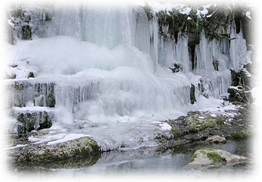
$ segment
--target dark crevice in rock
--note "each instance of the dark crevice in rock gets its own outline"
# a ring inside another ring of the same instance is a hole
[[[192,69],[193,71],[196,66],[195,63],[196,65],[195,56],[195,44],[189,46],[189,51],[192,65]]]
[[[195,93],[195,87],[192,83],[191,85],[190,90],[190,103],[193,104],[196,102]]]

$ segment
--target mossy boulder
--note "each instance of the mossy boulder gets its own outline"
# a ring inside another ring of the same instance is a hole
[[[10,156],[13,157],[16,162],[43,162],[54,161],[63,160],[76,157],[83,156],[88,156],[91,154],[95,153],[100,152],[100,148],[95,140],[89,137],[82,137],[77,139],[71,140],[65,142],[52,145],[44,144],[38,145],[34,144],[30,144],[25,147],[21,148],[14,149],[10,151]]]
[[[219,116],[213,117],[210,115],[206,115],[196,114],[195,116],[189,117],[185,119],[186,124],[191,126],[196,132],[203,130],[207,128],[212,128],[216,126],[216,125],[220,125],[224,123],[226,120],[226,118],[225,117],[221,115]]]
[[[248,159],[246,157],[242,156],[235,155],[229,152],[218,149],[206,148],[202,149],[200,149],[195,152],[192,156],[189,164],[187,164],[186,168],[199,168],[197,169],[207,168],[220,167],[224,165],[234,165],[239,163],[243,163],[247,162]]]

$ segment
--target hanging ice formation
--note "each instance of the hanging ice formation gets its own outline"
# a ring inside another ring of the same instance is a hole
[[[227,90],[231,83],[231,76],[230,69],[238,70],[241,66],[249,61],[248,53],[246,49],[246,44],[241,32],[236,34],[234,23],[227,27],[226,32],[233,40],[223,39],[216,39],[208,40],[203,29],[200,35],[200,42],[194,47],[193,56],[188,45],[188,36],[179,32],[176,40],[165,38],[159,31],[158,17],[153,14],[150,20],[142,7],[117,7],[95,8],[88,6],[78,6],[67,8],[54,6],[49,10],[49,14],[42,12],[40,21],[31,27],[32,36],[30,41],[18,41],[16,46],[19,50],[16,54],[13,65],[9,70],[14,72],[16,79],[9,80],[10,94],[9,99],[15,115],[21,123],[24,119],[21,115],[31,113],[27,120],[37,120],[37,124],[28,124],[26,130],[43,128],[51,123],[66,126],[91,127],[88,123],[92,123],[92,127],[100,125],[101,123],[120,122],[135,122],[171,119],[183,114],[193,108],[197,108],[201,98],[219,98],[227,96]],[[193,84],[195,88],[195,96],[196,102],[190,102],[190,91]],[[170,27],[161,25],[163,32],[168,32]],[[31,12],[31,22],[40,14],[35,14]],[[34,78],[28,80],[26,72],[33,74]],[[42,109],[41,117],[35,113]],[[23,38],[20,34],[16,32],[18,37]],[[176,72],[174,66],[178,66]],[[23,130],[17,132],[28,132]]]

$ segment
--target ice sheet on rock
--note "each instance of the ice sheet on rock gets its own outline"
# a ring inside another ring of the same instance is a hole
[[[65,137],[54,141],[51,141],[46,144],[48,145],[53,145],[66,142],[69,141],[74,140],[79,138],[88,136],[89,135],[79,134],[69,134],[65,136],[63,136]]]
[[[222,99],[208,98],[207,98],[203,96],[199,96],[197,102],[193,105],[191,105],[190,109],[194,111],[208,111],[212,113],[216,114],[216,112],[224,112],[228,110],[238,110],[239,106],[234,105],[229,102],[221,100]]]
[[[28,140],[34,144],[46,143],[47,142],[59,140],[64,138],[67,134],[62,134],[64,133],[60,134],[59,133],[57,134],[52,135],[36,136],[32,136],[28,137]]]
[[[156,125],[148,122],[127,122],[123,123],[119,122],[114,123],[113,122],[109,123],[106,123],[91,127],[84,128],[80,130],[76,129],[71,132],[89,134],[98,144],[101,148],[102,151],[105,151],[119,149],[127,150],[130,149],[134,149],[142,147],[147,147],[156,146],[157,144],[154,139],[156,136],[157,130],[160,134],[162,132],[160,128]]]
[[[110,71],[120,66],[136,67],[146,72],[152,72],[152,64],[146,55],[142,54],[137,48],[133,47],[129,48],[122,45],[120,45],[115,48],[111,50],[103,46],[99,46],[95,44],[87,42],[82,42],[70,37],[64,36],[55,37],[35,40],[28,44],[25,51],[20,51],[17,55],[17,60],[22,60],[26,59],[29,66],[31,65],[37,68],[39,75],[44,75],[51,74],[60,75],[62,74],[67,75],[71,75],[85,70],[89,68],[96,68]],[[57,51],[52,51],[55,49]]]
[[[241,31],[240,32],[238,35],[235,31],[235,27],[233,24],[231,27],[231,31],[230,38],[234,39],[230,41],[230,62],[229,66],[236,71],[238,71],[242,68],[244,64],[251,63],[250,56],[250,54],[247,50],[246,45],[246,41],[243,37],[243,35]]]
[[[32,112],[47,111],[52,111],[53,109],[48,108],[50,107],[37,107],[33,106],[31,107],[13,107],[13,110],[16,112],[20,112],[18,113],[25,112],[23,113]]]
[[[95,45],[90,43],[82,42],[72,38],[63,36],[35,40],[21,56],[34,60],[31,64],[33,64],[39,68],[39,74],[47,75],[34,79],[36,82],[42,79],[48,80],[55,83],[55,88],[56,108],[65,108],[65,112],[60,114],[62,116],[73,111],[74,115],[72,119],[89,119],[98,114],[102,117],[116,114],[121,116],[130,115],[140,110],[150,111],[150,115],[157,111],[166,110],[171,110],[174,108],[181,108],[182,113],[185,111],[184,104],[188,103],[189,85],[191,84],[183,74],[178,74],[174,77],[169,69],[158,66],[158,72],[153,72],[151,60],[145,55],[134,47],[130,48],[123,46],[118,46],[116,49],[110,50],[104,47]],[[57,74],[69,73],[67,69],[73,69],[76,74],[72,75],[56,76],[51,78],[46,76],[54,73],[58,70]],[[63,54],[58,54],[52,51],[54,48],[59,52],[66,52]],[[91,47],[90,53],[85,52]],[[68,48],[74,48],[74,50],[69,50]],[[67,43],[69,46],[62,46]],[[102,57],[100,56],[102,50]]]

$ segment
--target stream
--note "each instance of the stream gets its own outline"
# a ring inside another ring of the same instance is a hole
[[[142,174],[163,174],[172,175],[176,174],[189,175],[203,175],[201,174],[220,175],[228,174],[232,175],[247,174],[252,171],[252,153],[249,139],[245,140],[227,140],[227,143],[223,144],[198,145],[192,146],[186,146],[176,149],[168,149],[164,151],[159,151],[154,148],[148,148],[133,150],[104,152],[100,155],[88,157],[86,158],[72,159],[65,161],[61,161],[43,164],[24,164],[14,165],[11,167],[13,172],[19,176],[36,175],[51,175],[60,176],[97,175],[101,176],[105,175]],[[245,164],[240,164],[205,170],[188,170],[183,167],[188,164],[193,153],[197,150],[202,148],[211,148],[220,149],[239,155],[248,157],[251,161]]]

